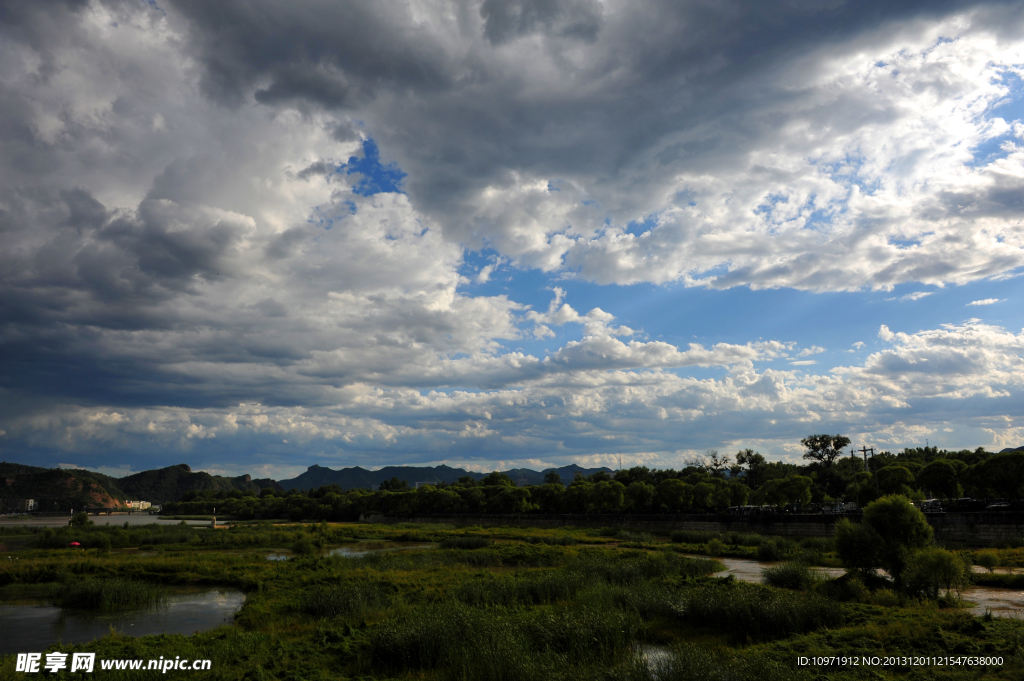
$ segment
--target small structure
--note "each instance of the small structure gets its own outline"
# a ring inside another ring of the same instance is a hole
[[[3,508],[4,512],[11,513],[22,513],[34,511],[38,508],[37,502],[33,499],[2,499],[0,502],[0,508]]]

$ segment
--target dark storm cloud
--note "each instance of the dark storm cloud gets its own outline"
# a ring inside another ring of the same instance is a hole
[[[203,87],[209,95],[230,104],[238,104],[255,88],[258,96],[269,102],[299,98],[329,106],[339,106],[373,95],[378,84],[389,87],[437,88],[446,82],[443,53],[415,30],[401,6],[362,1],[338,3],[316,2],[301,7],[273,2],[238,2],[212,3],[186,0],[173,5],[190,20],[205,69]]]
[[[481,6],[480,13],[484,20],[484,33],[492,44],[498,45],[538,31],[551,35],[563,37],[572,37],[590,41],[596,38],[602,23],[602,6],[595,0],[527,0],[503,2],[499,0],[485,0]]]
[[[889,92],[910,72],[906,91],[954,100],[981,70],[958,79],[920,57],[938,38],[917,39],[944,16],[968,11],[971,29],[1016,36],[1022,9],[1012,3],[906,2],[599,2],[595,0],[531,0],[400,4],[368,1],[177,0],[160,5],[99,1],[0,3],[0,409],[0,439],[33,455],[60,446],[94,456],[147,449],[178,461],[183,450],[234,463],[258,448],[276,463],[313,450],[370,460],[417,450],[421,458],[591,453],[624,436],[646,451],[671,451],[682,441],[714,447],[722,436],[801,436],[809,413],[827,424],[925,422],[955,417],[956,407],[893,405],[915,389],[898,378],[928,360],[946,372],[922,389],[923,400],[990,382],[993,394],[1021,386],[1014,362],[1022,339],[990,329],[959,329],[953,340],[975,350],[973,364],[914,339],[843,373],[855,380],[752,368],[767,357],[749,344],[686,349],[628,338],[598,309],[593,318],[554,304],[542,323],[583,331],[541,357],[511,350],[530,333],[555,335],[512,297],[468,295],[462,245],[492,247],[502,259],[602,282],[679,281],[693,269],[731,268],[710,285],[845,289],[924,279],[939,284],[1008,271],[1020,260],[1014,253],[986,251],[968,238],[973,227],[919,238],[930,249],[885,259],[891,224],[934,220],[1011,219],[1019,212],[1020,188],[1010,172],[981,189],[953,185],[922,200],[919,214],[868,217],[837,236],[809,224],[772,238],[792,207],[838,189],[808,180],[808,160],[851,178],[867,163],[835,139],[859,148],[858,130],[881,130],[895,141],[918,100]],[[823,63],[903,49],[900,40],[914,42],[906,66],[840,65],[819,83]],[[931,140],[918,135],[919,145],[881,163],[896,175],[921,163]],[[968,419],[992,409],[1019,414],[1019,397],[971,400]],[[696,381],[666,370],[691,365],[723,367],[720,378]],[[626,235],[614,229],[652,214],[650,231]],[[844,214],[845,204],[810,207],[826,221]],[[672,184],[686,174],[711,179],[712,188]],[[736,215],[707,208],[715,197],[738,206]],[[766,220],[765,234],[743,226],[755,212]],[[772,164],[767,152],[800,162]]]

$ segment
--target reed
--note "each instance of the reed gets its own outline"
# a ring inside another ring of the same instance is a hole
[[[446,537],[439,543],[439,547],[443,549],[472,550],[480,549],[490,547],[493,543],[490,539],[482,537],[468,536],[458,536],[454,537]]]
[[[372,612],[378,612],[388,606],[393,601],[393,595],[387,587],[378,583],[351,585],[317,585],[306,590],[301,597],[301,609],[307,614],[317,618],[331,618],[345,616],[364,618]]]
[[[843,621],[841,605],[814,594],[796,594],[779,592],[766,587],[751,585],[718,585],[695,588],[683,597],[681,610],[686,621],[700,625],[708,625],[742,638],[748,636],[754,640],[767,640],[815,630],[824,627],[840,626]]]
[[[57,598],[57,604],[63,608],[72,609],[109,611],[158,605],[166,599],[166,595],[156,586],[134,580],[118,578],[108,579],[82,579],[64,582]]]
[[[766,569],[762,571],[762,583],[770,586],[795,590],[804,590],[811,589],[822,580],[803,563],[794,561],[780,564]]]

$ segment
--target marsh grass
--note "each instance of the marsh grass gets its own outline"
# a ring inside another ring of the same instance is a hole
[[[579,677],[578,670],[597,667],[602,669],[615,662],[632,646],[641,626],[638,618],[619,610],[575,604],[565,607],[536,611],[482,610],[450,601],[432,606],[407,609],[372,629],[368,635],[365,662],[367,666],[394,674],[435,670],[446,679],[519,680]]]
[[[577,538],[569,536],[527,536],[524,541],[533,544],[541,544],[557,546],[574,546],[579,544],[580,542]]]
[[[144,607],[158,605],[166,600],[166,594],[154,585],[134,580],[119,578],[70,580],[62,585],[56,600],[60,607],[70,609],[109,611]]]
[[[443,549],[471,550],[487,548],[492,546],[493,542],[489,538],[472,536],[457,536],[455,537],[447,537],[441,540],[439,547]]]
[[[809,569],[804,562],[795,561],[784,563],[764,569],[762,573],[762,583],[770,586],[795,590],[806,590],[810,589],[823,580]]]
[[[623,671],[622,678],[634,681],[789,681],[809,678],[808,674],[800,670],[794,670],[791,665],[782,664],[759,652],[742,653],[738,655],[714,651],[704,646],[681,643],[672,647],[667,654],[651,658],[639,651],[634,655],[628,668]]]
[[[449,593],[451,597],[462,603],[478,606],[500,606],[504,607],[552,604],[573,599],[580,601],[610,603],[640,612],[662,612],[652,604],[652,598],[668,599],[663,591],[653,592],[652,582],[671,577],[693,578],[712,574],[723,567],[716,561],[689,558],[670,553],[652,554],[648,552],[612,553],[585,551],[556,570],[546,570],[525,576],[484,574],[466,581]],[[604,586],[627,587],[609,591]]]
[[[393,586],[379,583],[340,585],[317,585],[306,590],[300,598],[301,608],[305,613],[316,618],[331,618],[344,616],[359,618],[365,618],[373,613],[379,612],[391,604],[395,597]]]
[[[753,640],[768,640],[811,631],[824,627],[840,626],[844,620],[841,605],[814,594],[796,594],[778,591],[759,585],[734,584],[697,587],[682,596],[681,611],[686,622],[711,626],[740,638],[749,637]]]

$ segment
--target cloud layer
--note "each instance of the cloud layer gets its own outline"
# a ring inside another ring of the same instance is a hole
[[[652,339],[599,306],[579,310],[558,282],[798,289],[810,292],[889,290],[904,283],[943,286],[1011,276],[1024,264],[1024,124],[1013,113],[1024,66],[1024,15],[1016,3],[731,4],[546,0],[414,3],[70,2],[11,2],[0,16],[0,400],[0,447],[8,458],[80,455],[82,464],[121,466],[130,452],[147,451],[160,462],[189,454],[232,470],[284,470],[299,455],[331,462],[568,460],[627,452],[641,460],[674,464],[687,450],[755,443],[782,455],[806,432],[842,430],[896,444],[954,426],[962,436],[1007,441],[1019,433],[1022,335],[976,320],[910,334],[881,330],[876,351],[847,366],[824,366],[827,349],[792,337],[682,343]],[[512,293],[479,293],[474,286],[531,269],[546,274],[551,298],[546,310]],[[490,264],[467,276],[467,257],[479,251],[492,254]],[[903,294],[912,303],[932,291]]]

